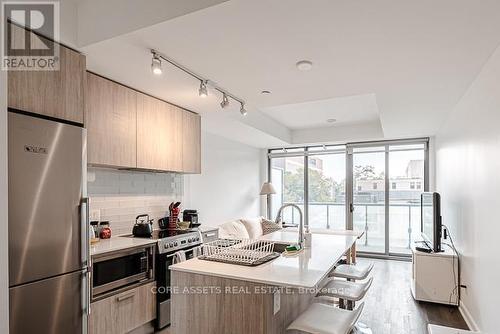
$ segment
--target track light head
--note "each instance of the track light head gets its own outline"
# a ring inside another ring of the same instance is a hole
[[[223,93],[223,95],[222,100],[220,104],[221,108],[223,108],[223,109],[227,107],[228,105],[229,107],[229,100],[226,93]]]
[[[161,75],[162,73],[162,66],[161,59],[156,52],[152,51],[152,59],[151,68],[152,72],[156,75]]]
[[[242,116],[246,116],[248,112],[247,111],[245,108],[245,107],[244,103],[241,103],[240,112]]]
[[[199,92],[199,96],[203,98],[208,97],[207,82],[202,80],[200,82]]]

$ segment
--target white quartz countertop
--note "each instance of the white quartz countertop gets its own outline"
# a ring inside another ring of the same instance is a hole
[[[91,245],[91,254],[92,256],[121,250],[131,248],[138,247],[150,244],[153,244],[157,242],[156,240],[145,238],[137,238],[120,236],[116,236],[109,239],[102,239],[97,243]]]
[[[356,242],[358,235],[324,234],[312,234],[312,248],[307,248],[293,256],[283,256],[261,265],[252,267],[202,260],[196,258],[169,266],[171,270],[235,279],[277,286],[315,288],[329,273],[347,250]],[[288,244],[297,242],[297,232],[282,230],[263,236],[262,239]]]

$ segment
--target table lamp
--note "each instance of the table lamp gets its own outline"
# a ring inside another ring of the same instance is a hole
[[[271,211],[270,213],[271,205],[271,199],[270,195],[275,194],[276,194],[276,191],[271,182],[266,182],[264,183],[263,184],[260,193],[260,195],[265,195],[267,196],[266,200],[267,199],[266,203],[267,205],[267,215],[270,220],[271,217]]]

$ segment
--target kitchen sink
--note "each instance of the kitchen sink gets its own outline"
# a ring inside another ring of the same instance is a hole
[[[286,249],[287,246],[289,246],[289,244],[279,243],[275,243],[274,246],[274,252],[281,253],[283,253]]]

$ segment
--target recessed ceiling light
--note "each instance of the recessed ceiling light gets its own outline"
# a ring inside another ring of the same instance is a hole
[[[337,120],[333,118],[332,118],[325,120],[329,123],[335,123]]]
[[[296,64],[297,69],[301,71],[308,71],[312,69],[312,65],[313,65],[311,61],[307,60],[300,60],[302,61],[298,61]]]
[[[271,94],[271,91],[267,90],[263,90],[262,89],[261,94]]]

